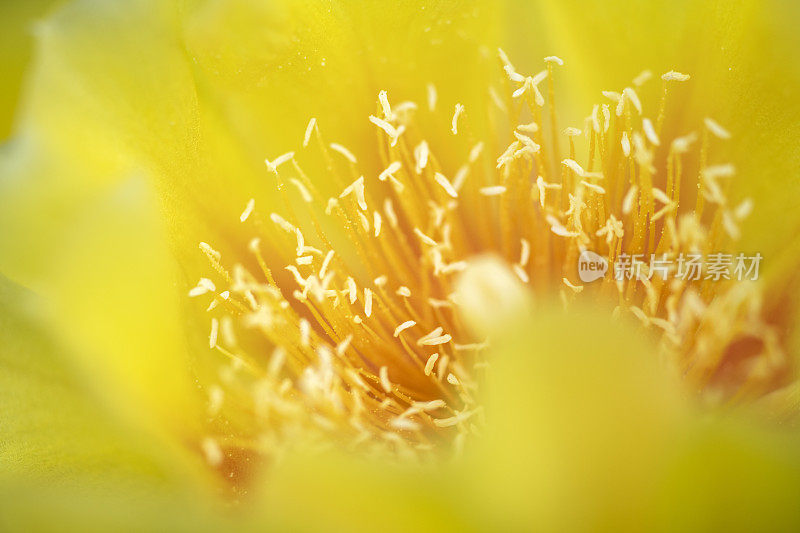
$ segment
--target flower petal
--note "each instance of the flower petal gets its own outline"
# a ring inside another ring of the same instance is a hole
[[[485,510],[475,523],[502,524],[515,528],[586,527],[604,529],[645,528],[675,524],[667,529],[722,529],[725,524],[769,522],[788,524],[799,522],[791,496],[800,484],[800,462],[794,433],[776,434],[739,417],[720,418],[686,402],[677,381],[668,378],[654,348],[634,324],[623,324],[597,309],[574,309],[568,314],[544,307],[505,331],[494,354],[487,392],[485,431],[469,450],[458,472],[468,472],[469,481],[456,482],[472,494],[462,497],[471,509]]]
[[[567,315],[546,308],[520,320],[503,335],[494,361],[487,399],[487,420],[491,420],[485,443],[479,445],[473,468],[485,475],[487,505],[510,522],[534,520],[552,524],[567,524],[562,520],[588,520],[593,523],[623,519],[621,504],[629,511],[640,507],[637,503],[654,497],[646,488],[668,452],[672,435],[681,428],[682,410],[675,384],[670,387],[663,368],[659,368],[655,349],[633,326],[612,321],[606,312],[575,308]],[[582,509],[573,515],[568,508]]]
[[[0,236],[0,268],[6,275],[41,292],[53,303],[57,333],[75,347],[81,362],[115,409],[124,410],[179,433],[195,432],[200,405],[190,385],[192,379],[184,338],[185,324],[180,317],[175,265],[171,263],[160,209],[154,197],[155,176],[192,169],[196,105],[191,77],[180,50],[168,37],[172,11],[164,4],[135,2],[127,4],[84,1],[69,5],[40,27],[38,58],[16,137],[0,162],[0,187],[4,204],[0,214],[4,228],[15,228]]]
[[[26,290],[0,277],[0,358],[0,421],[4,430],[0,445],[0,484],[22,479],[33,485],[42,483],[79,486],[78,479],[83,483],[139,482],[165,486],[196,483],[199,490],[202,475],[189,473],[194,461],[181,450],[132,420],[122,417],[104,397],[104,391],[66,354],[70,351],[58,341],[46,319],[44,304]]]
[[[45,295],[54,317],[53,332],[73,348],[79,365],[111,408],[136,417],[146,424],[161,424],[171,432],[194,433],[201,406],[190,385],[192,377],[175,295],[174,274],[153,201],[140,178],[132,177],[129,182],[113,188],[93,201],[85,200],[68,211],[60,226],[52,227],[60,211],[42,214],[24,212],[14,221],[17,225],[30,221],[30,233],[19,230],[2,238],[4,250],[20,250],[19,254],[4,255],[4,268]],[[29,248],[38,248],[41,258],[28,259],[24,255]],[[2,213],[6,221],[18,213],[14,207]],[[44,223],[48,231],[36,232],[48,214],[53,218]],[[68,176],[68,170],[59,168],[62,176]],[[36,178],[36,174],[26,173],[21,176]]]
[[[30,0],[23,2],[6,2],[3,6],[3,15],[0,21],[0,69],[3,73],[0,83],[0,140],[4,140],[10,134],[25,70],[30,60],[33,42],[33,21],[44,14],[51,6],[55,4],[57,0]]]

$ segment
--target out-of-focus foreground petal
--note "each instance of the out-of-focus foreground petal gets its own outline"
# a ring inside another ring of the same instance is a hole
[[[487,405],[488,430],[470,469],[485,475],[487,505],[508,528],[522,523],[578,528],[585,523],[614,528],[647,520],[647,510],[675,439],[685,430],[686,412],[674,383],[670,384],[656,361],[653,345],[629,324],[614,323],[606,313],[578,308],[566,314],[554,308],[538,312],[506,331],[492,363]]]
[[[191,385],[191,372],[175,286],[177,270],[168,252],[163,213],[151,184],[154,178],[180,166],[181,159],[192,156],[193,84],[177,48],[169,45],[168,8],[153,5],[150,11],[121,3],[86,2],[68,5],[39,27],[37,58],[15,137],[6,145],[0,161],[1,223],[7,229],[0,238],[0,267],[7,276],[41,293],[52,307],[53,327],[57,335],[72,345],[83,369],[108,406],[151,425],[165,427],[184,436],[195,431],[197,405]]]
[[[0,456],[0,528],[5,531],[28,530],[101,530],[108,527],[159,528],[170,524],[201,525],[202,508],[194,503],[203,499],[202,470],[184,460],[176,445],[125,421],[105,405],[89,375],[77,367],[49,330],[41,303],[27,291],[0,277]]]
[[[776,437],[768,431],[742,420],[709,419],[681,396],[655,360],[651,343],[632,326],[620,325],[598,310],[578,309],[568,314],[540,313],[512,333],[495,361],[488,400],[486,442],[468,470],[482,472],[487,481],[473,485],[488,499],[487,507],[495,512],[494,519],[511,527],[521,524],[548,529],[647,529],[716,528],[733,524],[796,524],[800,519],[789,495],[800,488],[800,455],[795,451],[796,439],[785,434]]]
[[[28,0],[19,2],[4,2],[0,10],[0,75],[0,123],[0,140],[5,140],[11,132],[12,124],[16,111],[20,92],[25,72],[31,58],[31,53],[33,46],[33,27],[36,19],[45,14],[49,8],[57,4],[59,0]]]

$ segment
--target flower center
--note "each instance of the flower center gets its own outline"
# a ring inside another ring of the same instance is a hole
[[[230,358],[231,370],[208,388],[211,416],[226,416],[225,430],[204,440],[203,448],[211,464],[223,464],[226,449],[250,449],[272,455],[297,442],[342,443],[362,451],[390,449],[399,454],[420,455],[448,443],[460,444],[480,428],[481,407],[476,399],[490,341],[465,324],[458,310],[457,280],[475,257],[491,253],[536,294],[556,294],[567,308],[577,299],[607,300],[657,334],[666,359],[696,388],[725,398],[768,389],[785,363],[770,328],[760,319],[757,285],[733,279],[737,256],[730,251],[751,203],[730,204],[725,193],[734,172],[732,165],[711,163],[712,147],[730,136],[717,122],[706,118],[699,134],[691,132],[667,142],[662,140],[669,90],[690,77],[673,71],[662,76],[663,88],[651,121],[639,96],[651,75],[646,71],[620,92],[603,92],[606,102],[594,106],[581,128],[559,129],[555,103],[554,71],[564,64],[558,57],[545,58],[546,69],[533,76],[520,75],[500,50],[501,75],[483,111],[494,128],[482,133],[472,126],[471,111],[459,103],[442,111],[435,88],[429,85],[426,106],[408,102],[391,105],[386,91],[379,92],[376,113],[368,118],[377,129],[381,172],[363,174],[355,153],[338,143],[326,141],[315,118],[308,123],[300,150],[265,161],[285,208],[279,213],[260,213],[251,199],[239,218],[255,236],[242,260],[228,263],[207,243],[199,245],[213,267],[215,279],[203,278],[189,295],[212,295],[210,347]],[[453,148],[440,147],[418,127],[420,113],[445,122]],[[713,254],[728,257],[729,273],[708,275]],[[698,256],[706,261],[697,276],[686,276],[688,262]],[[314,180],[307,167],[323,168],[324,181]],[[332,198],[320,192],[331,181],[339,188]]]

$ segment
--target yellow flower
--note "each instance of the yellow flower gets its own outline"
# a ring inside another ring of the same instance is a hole
[[[223,1],[140,2],[72,2],[39,27],[37,56],[16,130],[0,164],[3,233],[0,242],[3,283],[3,423],[9,433],[0,450],[7,527],[112,526],[133,517],[138,528],[301,527],[467,528],[694,527],[798,524],[791,497],[800,483],[794,432],[773,434],[741,419],[711,418],[694,401],[755,410],[760,418],[791,420],[797,411],[795,268],[798,259],[795,168],[798,111],[796,66],[777,59],[797,51],[787,35],[766,46],[764,35],[786,35],[794,10],[772,12],[763,2],[662,4],[567,2],[499,6],[480,2],[360,5]],[[761,255],[761,282],[659,280],[649,262],[650,254],[718,253]],[[610,266],[627,257],[651,279],[581,281],[578,260],[587,249]],[[232,516],[211,505],[238,501]],[[55,520],[36,517],[42,501]]]

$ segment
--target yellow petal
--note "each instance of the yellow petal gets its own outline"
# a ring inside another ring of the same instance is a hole
[[[658,504],[651,507],[653,523],[670,530],[693,531],[705,530],[796,529],[800,524],[800,518],[792,495],[800,491],[800,456],[798,456],[796,435],[776,434],[750,422],[718,420],[705,420],[694,427],[687,437],[674,445],[669,466],[665,469],[658,496]]]
[[[0,140],[4,140],[10,134],[25,71],[31,58],[31,53],[33,46],[33,35],[34,21],[45,13],[52,5],[56,4],[56,0],[30,0],[23,2],[4,2],[2,9],[2,16],[0,20],[0,70],[4,74],[0,78]]]
[[[195,432],[200,405],[191,386],[192,377],[184,335],[186,323],[181,320],[174,281],[175,276],[153,200],[140,178],[131,177],[129,181],[90,202],[85,200],[73,209],[57,228],[53,227],[61,213],[51,211],[48,232],[35,233],[42,224],[37,218],[48,218],[48,213],[25,212],[16,221],[17,225],[30,221],[31,234],[21,231],[4,235],[3,248],[20,250],[19,255],[4,255],[4,267],[45,295],[52,315],[54,334],[74,348],[79,367],[110,408],[166,430],[186,434]],[[40,247],[41,257],[26,263],[24,253],[29,248]],[[10,209],[2,215],[11,217],[17,209]],[[37,174],[25,173],[25,177],[37,178]],[[26,264],[36,266],[25,271]]]
[[[619,525],[638,520],[635,510],[654,496],[648,489],[650,481],[665,459],[673,435],[679,431],[683,413],[675,384],[669,385],[652,345],[629,325],[611,320],[606,312],[578,308],[566,315],[556,310],[543,309],[523,318],[501,338],[499,350],[492,362],[486,409],[488,424],[484,442],[478,442],[471,468],[485,479],[486,486],[480,489],[488,508],[509,525],[522,523],[571,524],[585,523]]]
[[[154,193],[155,176],[191,169],[196,104],[190,74],[180,51],[168,37],[172,11],[163,4],[79,2],[68,6],[40,26],[38,56],[17,134],[0,166],[0,186],[5,204],[1,216],[5,228],[15,228],[0,238],[0,267],[7,275],[42,292],[52,303],[57,333],[75,347],[84,369],[110,406],[180,434],[194,432],[200,405],[191,386],[192,376],[183,333],[188,322],[180,317],[175,265],[171,263],[161,210]]]
[[[0,487],[25,480],[31,487],[53,486],[83,488],[99,483],[139,483],[163,490],[170,486],[185,490],[194,485],[199,494],[202,488],[202,473],[193,473],[193,460],[178,447],[130,420],[122,417],[104,401],[101,389],[68,355],[69,349],[59,342],[50,329],[42,302],[20,287],[0,277],[0,373],[0,402],[3,406],[2,413],[3,438],[0,444]]]

